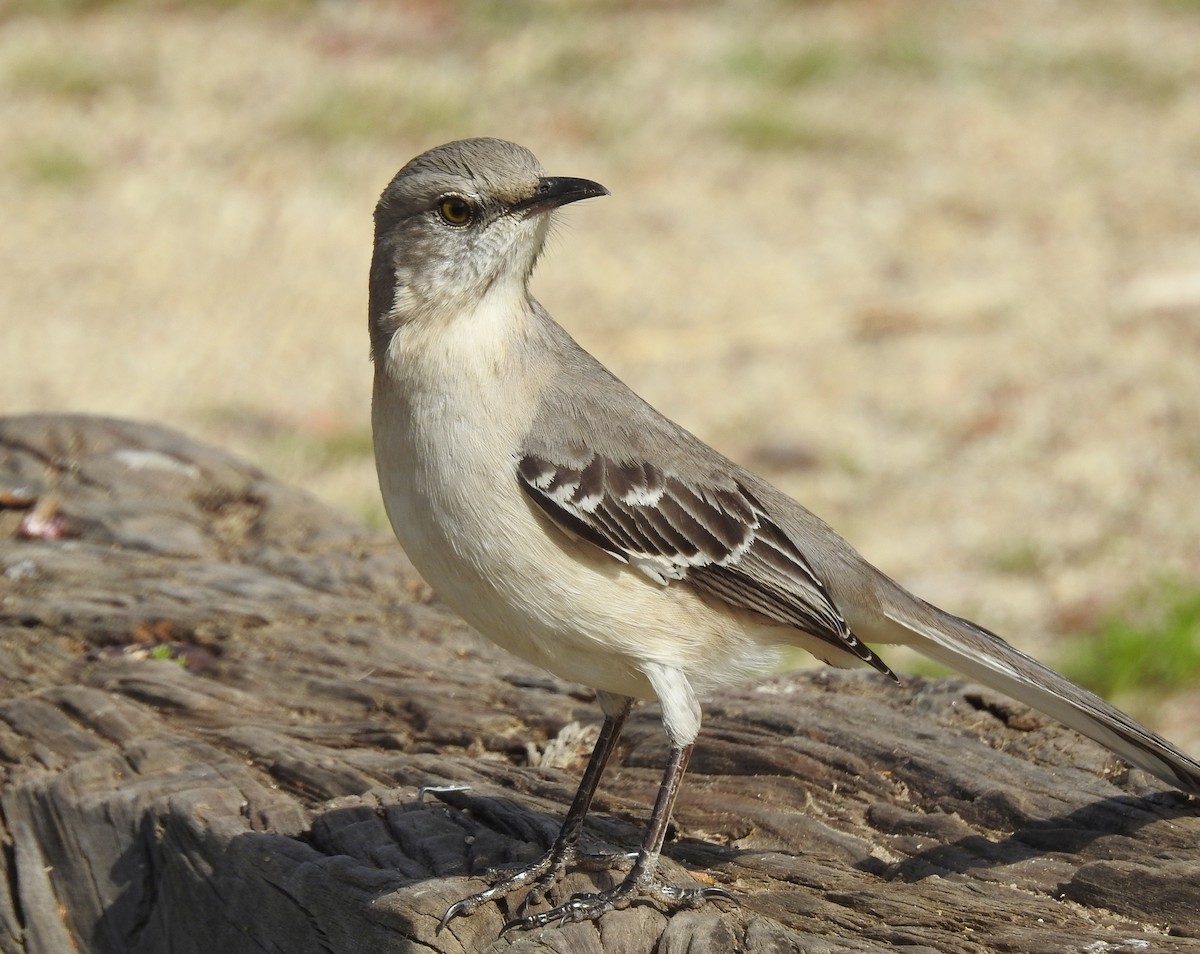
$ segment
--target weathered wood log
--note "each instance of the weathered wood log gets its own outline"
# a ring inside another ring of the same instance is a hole
[[[0,419],[0,880],[0,950],[7,952],[300,952],[481,951],[757,952],[906,950],[947,952],[1200,950],[1200,820],[1195,802],[1122,765],[1094,744],[1003,698],[954,681],[910,680],[902,690],[875,674],[814,671],[751,683],[711,699],[665,855],[670,877],[711,879],[736,892],[742,904],[666,915],[641,905],[588,924],[499,936],[510,907],[489,906],[434,933],[446,905],[481,886],[473,874],[544,851],[573,792],[598,716],[588,691],[558,682],[486,645],[435,603],[394,543],[225,453],[161,428],[101,418],[40,416]],[[635,847],[667,750],[653,706],[634,713],[585,835],[593,850],[624,851]],[[562,893],[592,889],[611,875],[580,870],[562,883]],[[469,790],[421,793],[422,787],[458,784]]]

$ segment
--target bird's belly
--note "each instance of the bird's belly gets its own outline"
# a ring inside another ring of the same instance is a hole
[[[606,581],[602,573],[584,571],[546,542],[546,530],[519,494],[499,495],[489,489],[486,481],[463,481],[464,471],[457,474],[451,499],[442,491],[446,484],[438,479],[424,480],[418,468],[416,480],[404,481],[394,472],[381,474],[386,509],[394,531],[416,569],[442,600],[483,635],[514,654],[561,677],[612,692],[639,697],[651,696],[649,684],[628,652],[614,648],[596,630],[617,628],[615,619],[596,619]],[[515,491],[517,478],[498,473],[493,480],[510,479]],[[462,533],[447,532],[447,527],[463,527]]]
[[[516,479],[503,472],[489,477],[486,470],[466,465],[456,476],[452,498],[443,491],[447,483],[416,468],[416,480],[402,481],[394,473],[381,475],[386,505],[395,533],[418,571],[440,598],[479,632],[508,651],[567,680],[636,699],[655,696],[643,668],[649,662],[682,669],[698,690],[732,681],[741,674],[762,669],[776,657],[763,643],[761,627],[739,625],[681,586],[666,587],[590,545],[570,539],[518,492],[496,495],[492,481]],[[450,535],[447,526],[470,528],[470,532]]]

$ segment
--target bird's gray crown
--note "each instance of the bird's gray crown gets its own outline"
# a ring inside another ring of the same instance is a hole
[[[526,148],[500,139],[478,138],[456,141],[431,149],[408,162],[385,189],[375,209],[375,245],[371,269],[369,306],[372,352],[376,357],[394,333],[410,321],[445,320],[446,316],[468,314],[494,288],[528,279],[545,240],[549,212],[569,202],[605,194],[607,190],[590,180],[546,177],[536,157]]]
[[[447,192],[463,192],[503,203],[514,204],[532,193],[543,174],[543,169],[534,154],[520,145],[496,138],[474,138],[456,141],[433,148],[408,162],[397,174],[382,194],[376,209],[377,239],[388,227],[406,216],[429,208],[431,202]]]

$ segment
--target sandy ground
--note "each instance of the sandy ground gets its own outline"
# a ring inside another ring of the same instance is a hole
[[[1173,578],[1195,589],[1200,564],[1200,6],[1182,2],[838,3],[334,3],[283,13],[117,5],[70,17],[11,11],[0,23],[0,314],[0,411],[83,410],[162,420],[233,448],[374,521],[381,518],[369,449],[365,293],[372,203],[399,165],[428,146],[465,135],[498,135],[531,146],[551,172],[599,179],[613,196],[570,209],[535,280],[535,293],[578,338],[649,399],[727,453],[763,471],[835,525],[875,562],[932,600],[1003,632],[1020,646],[1053,659],[1062,638]],[[1200,752],[1200,692],[1128,700],[1142,715]]]

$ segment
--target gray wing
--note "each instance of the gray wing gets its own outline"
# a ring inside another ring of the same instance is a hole
[[[665,585],[679,580],[708,596],[818,637],[895,678],[890,669],[851,631],[812,566],[788,535],[772,520],[765,507],[739,481],[723,487],[688,481],[645,461],[617,462],[595,453],[586,463],[560,463],[529,451],[519,458],[517,472],[521,487],[535,504],[568,534],[593,544]]]

